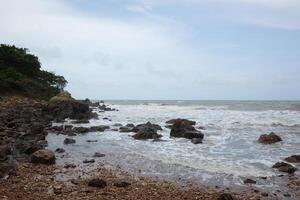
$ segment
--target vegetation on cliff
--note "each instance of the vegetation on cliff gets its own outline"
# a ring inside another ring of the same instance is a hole
[[[67,82],[63,76],[55,75],[54,73],[46,71],[41,69],[41,64],[37,56],[29,53],[28,49],[24,48],[19,48],[14,46],[2,44],[0,46],[0,96],[5,96],[18,95],[32,97],[42,99],[48,99],[57,94],[66,86]]]

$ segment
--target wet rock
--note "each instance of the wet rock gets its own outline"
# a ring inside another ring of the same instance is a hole
[[[64,143],[65,144],[72,144],[76,143],[76,140],[71,138],[65,138]]]
[[[128,123],[127,125],[126,123],[126,127],[129,127],[134,128],[136,126],[132,123]]]
[[[130,183],[126,180],[116,180],[113,184],[113,186],[117,187],[121,187],[125,188],[131,185],[131,183]]]
[[[162,130],[162,127],[160,125],[156,124],[152,124],[151,122],[148,122],[144,124],[140,124],[134,127],[133,128],[133,132],[140,132],[138,131],[146,128],[150,128],[156,131],[161,130]]]
[[[178,119],[173,119],[166,121],[166,124],[174,125],[175,122],[178,121],[184,122],[186,125],[191,125],[192,126],[196,124],[196,122],[194,121],[189,120],[185,119],[177,118]]]
[[[269,193],[264,192],[263,193],[262,191],[261,196],[266,197],[270,196],[267,194]]]
[[[256,181],[252,179],[251,179],[248,178],[244,180],[243,183],[246,184],[256,184]]]
[[[94,157],[105,157],[105,154],[99,153],[100,152],[95,152],[93,156]]]
[[[197,131],[191,124],[190,126],[190,122],[188,122],[185,120],[177,119],[174,123],[171,129],[170,136],[173,137],[181,137],[189,139],[198,138],[203,139],[204,135],[199,131]]]
[[[90,143],[94,142],[98,142],[98,140],[85,140]]]
[[[292,174],[298,169],[289,164],[284,162],[278,162],[276,163],[272,166],[272,168],[276,168],[281,172],[290,173],[288,174]]]
[[[101,125],[99,126],[94,126],[90,127],[90,131],[93,132],[103,132],[111,127],[107,126],[108,125]]]
[[[116,123],[111,126],[119,127],[124,126],[120,123]]]
[[[58,148],[54,151],[57,153],[64,153],[66,151],[62,148]]]
[[[300,163],[300,155],[293,155],[291,156],[284,159],[284,160],[291,163]]]
[[[89,123],[89,120],[87,119],[80,119],[73,122],[75,124],[82,124]]]
[[[54,153],[50,150],[45,149],[43,150],[39,150],[32,154],[31,158],[31,162],[34,163],[45,164],[52,165],[50,164],[55,164],[55,157]]]
[[[129,132],[133,132],[133,128],[125,126],[123,126],[119,128],[119,132],[125,133]]]
[[[218,198],[218,200],[234,200],[233,196],[231,194],[227,193],[225,193],[221,194]]]
[[[76,165],[71,163],[66,163],[68,164],[65,164],[64,168],[68,169],[69,168],[76,168]]]
[[[74,127],[73,130],[74,132],[81,133],[86,133],[90,131],[90,129],[86,127]]]
[[[106,181],[105,181],[101,179],[93,179],[88,182],[88,186],[92,187],[103,188],[107,186],[107,185]]]
[[[71,137],[76,136],[76,133],[72,132],[70,132],[66,135]]]
[[[158,134],[157,135],[157,131],[160,126],[159,127],[155,124],[151,124],[150,122],[145,123],[147,124],[142,124],[135,127],[137,131],[138,132],[134,135],[133,136],[134,139],[141,140],[152,139],[156,139],[162,137],[162,135]]]
[[[86,164],[87,163],[94,163],[96,161],[93,159],[87,159],[82,162],[84,163]]]
[[[191,141],[193,144],[198,144],[202,143],[202,139],[200,138],[192,138]]]
[[[282,141],[282,139],[277,135],[273,132],[269,133],[271,134],[264,134],[259,137],[258,142],[260,143],[267,144],[271,144]]]

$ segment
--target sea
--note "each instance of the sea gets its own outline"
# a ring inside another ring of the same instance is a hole
[[[242,181],[246,178],[251,178],[257,181],[255,187],[273,192],[277,190],[291,192],[284,184],[280,177],[282,173],[271,167],[276,163],[291,155],[300,154],[300,101],[193,101],[157,100],[153,101],[119,100],[108,100],[104,103],[119,110],[103,112],[93,110],[99,114],[99,119],[92,119],[89,124],[77,124],[73,126],[86,126],[109,125],[112,129],[117,128],[116,123],[124,125],[130,123],[137,124],[149,122],[161,125],[164,130],[157,132],[163,136],[161,142],[135,140],[131,137],[134,133],[121,133],[115,130],[108,130],[104,132],[96,132],[76,136],[76,145],[63,145],[64,135],[48,134],[48,148],[54,149],[63,147],[69,155],[57,162],[67,162],[68,157],[73,162],[80,164],[84,159],[91,158],[95,152],[100,152],[106,155],[103,159],[107,165],[112,167],[117,166],[123,170],[136,174],[176,181],[180,180],[189,182],[222,187],[234,186],[239,187],[245,187]],[[170,138],[170,129],[165,127],[165,121],[176,118],[183,118],[196,121],[195,128],[200,128],[204,136],[203,144],[192,144],[190,140],[183,138]],[[258,143],[259,135],[275,132],[282,138],[282,142],[268,145]],[[88,143],[87,140],[98,140],[93,143]],[[298,169],[296,176],[300,174]]]

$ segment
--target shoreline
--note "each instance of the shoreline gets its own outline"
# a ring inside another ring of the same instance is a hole
[[[93,126],[80,127],[80,124],[88,122],[88,117],[97,117],[92,112],[91,105],[87,106],[89,103],[83,105],[75,100],[68,97],[67,100],[63,99],[64,104],[69,104],[79,109],[74,112],[74,110],[67,110],[61,106],[61,100],[56,98],[53,105],[46,102],[42,102],[20,98],[8,100],[0,106],[2,118],[7,119],[7,123],[2,124],[2,132],[1,145],[8,148],[9,151],[1,149],[1,155],[13,170],[12,173],[0,180],[0,194],[3,195],[3,199],[21,199],[25,197],[28,199],[59,199],[63,198],[72,199],[93,199],[100,197],[103,199],[209,199],[218,199],[224,193],[234,196],[234,199],[264,199],[283,198],[275,194],[269,194],[264,191],[258,190],[250,186],[245,186],[244,189],[234,188],[233,184],[225,187],[218,187],[179,180],[174,181],[141,175],[130,172],[126,172],[117,166],[108,167],[105,161],[96,162],[92,164],[87,164],[81,169],[78,164],[71,162],[67,168],[66,163],[61,161],[62,165],[57,164],[48,166],[32,164],[27,162],[33,153],[47,146],[47,136],[53,131],[66,136],[76,136],[90,132],[103,132],[107,129],[112,130],[108,126]],[[65,125],[61,126],[53,126],[53,122],[61,122],[69,115],[80,117],[73,122],[79,127]],[[93,178],[102,178],[108,185],[101,189],[88,186],[88,181]],[[296,192],[300,187],[299,176],[297,176],[293,183],[286,182],[295,190],[295,200],[300,194]],[[148,126],[155,127],[155,131],[150,135],[151,139],[159,139],[156,131],[161,127],[156,124],[141,124],[141,127]],[[69,173],[74,173],[74,180],[59,180],[59,176]],[[129,186],[123,187],[117,187],[113,184],[121,179],[125,179]],[[130,132],[134,129],[138,129],[140,124],[132,127],[123,127],[122,131]],[[103,112],[108,111],[116,111],[115,109],[101,105]],[[56,160],[64,159],[65,155],[61,154],[55,153]],[[294,199],[290,194],[286,194],[286,199]],[[98,167],[89,170],[89,166],[94,164]],[[58,109],[61,113],[53,112],[53,109]],[[41,182],[41,185],[35,185],[36,181]],[[202,132],[198,131],[194,134],[198,135]],[[289,181],[289,175],[285,176]],[[142,132],[141,137],[145,137]],[[10,162],[12,158],[15,162]],[[73,196],[69,196],[70,191]],[[195,123],[190,120],[189,123]],[[32,188],[28,190],[29,185]],[[81,116],[85,117],[83,120]]]

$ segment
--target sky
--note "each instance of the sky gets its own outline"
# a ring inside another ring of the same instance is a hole
[[[69,81],[67,88],[75,98],[105,99],[173,100],[300,100],[300,0],[294,0],[106,0],[0,0],[0,43],[9,44],[27,48],[40,59],[43,69],[62,75]]]

